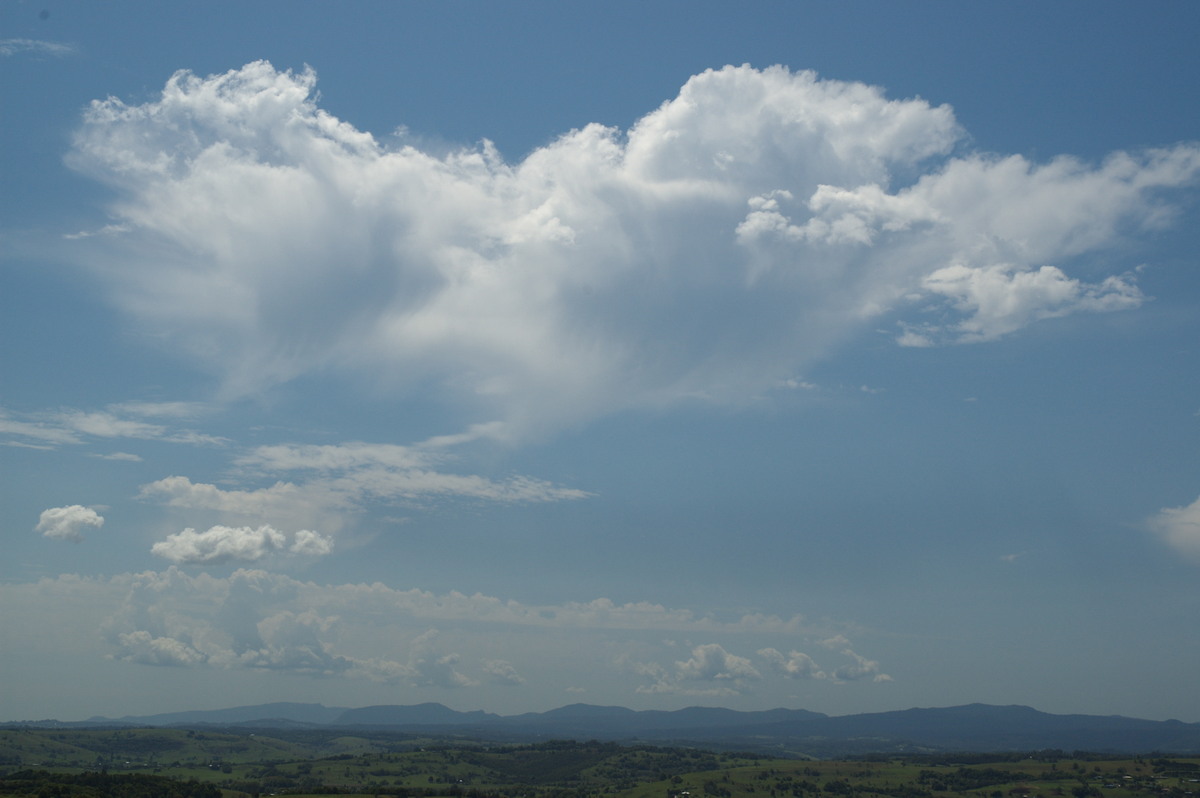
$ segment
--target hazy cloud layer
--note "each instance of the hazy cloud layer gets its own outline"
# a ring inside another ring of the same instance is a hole
[[[542,432],[624,408],[664,405],[691,398],[737,403],[759,395],[859,332],[884,323],[910,346],[991,340],[1052,316],[1135,307],[1145,300],[1131,275],[1072,274],[1073,258],[1171,221],[1166,188],[1192,184],[1200,168],[1200,148],[1193,145],[1111,157],[1097,166],[1062,157],[1040,165],[1018,156],[959,155],[964,138],[949,107],[889,98],[876,88],[772,68],[729,67],[695,76],[671,99],[625,132],[592,124],[567,133],[514,164],[486,144],[445,155],[381,143],[317,107],[314,72],[283,72],[258,61],[219,76],[174,75],[156,101],[133,107],[111,98],[93,103],[76,138],[71,164],[118,190],[111,225],[89,238],[77,257],[98,270],[119,305],[219,374],[230,393],[251,392],[315,371],[347,371],[400,391],[435,389],[480,419],[500,419],[494,438]]]
[[[379,584],[316,584],[258,570],[242,569],[223,577],[171,567],[163,571],[125,574],[99,580],[65,576],[25,585],[0,585],[0,602],[21,607],[86,605],[88,617],[79,645],[118,661],[161,667],[284,672],[406,686],[433,698],[439,691],[501,686],[544,691],[552,681],[564,692],[582,676],[630,695],[653,693],[711,696],[754,693],[786,678],[767,664],[760,650],[815,645],[821,633],[796,620],[762,616],[722,619],[647,603],[618,605],[607,599],[555,605],[532,605],[493,596],[399,590]],[[701,635],[703,643],[687,644],[684,654],[669,640]],[[822,664],[829,671],[838,663]]]
[[[35,530],[49,538],[81,542],[86,528],[100,528],[104,523],[104,518],[93,509],[76,505],[45,509],[41,514]]]

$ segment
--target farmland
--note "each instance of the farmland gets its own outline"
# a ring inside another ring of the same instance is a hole
[[[84,796],[168,794],[162,785],[130,778],[173,780],[172,794],[197,795],[216,789],[226,798],[270,795],[487,796],[667,798],[1157,798],[1200,796],[1200,758],[1144,756],[1128,758],[1049,751],[1015,754],[937,754],[830,760],[600,742],[552,741],[528,745],[503,745],[404,734],[266,730],[260,732],[172,729],[0,729],[0,795]],[[103,778],[125,780],[98,788]],[[90,773],[88,784],[69,782]]]

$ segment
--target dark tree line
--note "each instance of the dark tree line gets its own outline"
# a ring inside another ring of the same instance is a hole
[[[22,770],[0,779],[0,795],[26,795],[38,798],[222,798],[219,788],[192,780],[184,781],[144,774],[112,774],[100,772],[88,772],[77,774],[52,773],[47,771]]]

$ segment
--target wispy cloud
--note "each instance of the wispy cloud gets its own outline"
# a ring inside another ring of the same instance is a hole
[[[35,441],[46,446],[81,444],[93,439],[157,440],[172,443],[206,446],[224,446],[229,440],[161,422],[190,417],[199,412],[199,405],[187,403],[152,403],[132,402],[110,406],[102,410],[87,410],[64,408],[19,414],[0,408],[0,434],[15,439],[15,443]],[[147,417],[160,419],[154,422],[146,421]],[[192,412],[184,412],[184,408],[191,408]]]
[[[74,45],[59,42],[22,38],[0,39],[0,56],[5,57],[24,55],[63,57],[74,55],[77,51]]]
[[[93,454],[91,456],[101,459],[112,461],[135,462],[141,462],[142,458],[135,454],[124,452],[114,452],[105,454]]]
[[[265,487],[228,488],[175,475],[141,485],[138,498],[181,510],[212,511],[243,524],[290,529],[320,530],[323,534],[337,533],[361,512],[377,505],[421,506],[434,501],[459,500],[508,504],[557,502],[583,499],[593,495],[580,489],[561,486],[521,474],[499,479],[447,471],[451,456],[442,450],[400,445],[352,442],[338,445],[281,444],[258,447],[235,457],[232,479],[253,482],[264,478],[276,480]]]

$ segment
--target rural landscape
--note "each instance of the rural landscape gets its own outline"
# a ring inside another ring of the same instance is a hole
[[[670,798],[952,798],[1131,798],[1200,795],[1200,725],[1085,716],[1055,716],[1021,707],[975,706],[835,718],[798,710],[745,713],[706,708],[654,713],[581,705],[508,718],[482,713],[458,713],[438,704],[339,711],[317,705],[279,704],[136,719],[9,723],[0,728],[0,794],[40,796],[170,796],[180,798],[257,798],[264,795],[503,796]],[[1099,742],[1098,750],[1004,749],[989,734],[1007,735],[1015,743],[1052,739]],[[556,731],[585,729],[592,723],[594,737],[553,737]],[[321,723],[296,719],[324,714],[333,720]],[[272,711],[286,716],[248,718],[256,713]],[[1005,724],[1026,723],[1024,735]],[[838,721],[840,734],[820,721]]]
[[[0,2],[0,778],[1,798],[1200,798],[1200,46],[1200,0],[933,1],[801,0],[208,2],[11,0]]]

